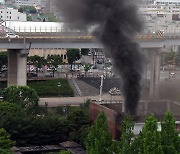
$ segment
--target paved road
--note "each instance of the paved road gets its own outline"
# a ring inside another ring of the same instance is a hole
[[[172,71],[174,70],[166,71],[162,71],[161,69],[160,74],[160,80],[168,79],[171,72],[172,74],[172,72],[176,73],[175,77],[176,79],[180,79],[180,71],[178,70]],[[151,73],[149,69],[147,72],[147,74],[144,74],[144,78],[148,77],[146,78],[150,79],[150,73]]]
[[[83,104],[85,103],[87,99],[95,100],[97,101],[99,100],[99,96],[85,96],[81,97],[58,97],[44,98],[40,98],[39,105],[41,106],[45,106],[46,101],[48,104],[48,106],[53,107],[61,106],[66,105],[78,105]],[[106,100],[109,101],[116,101],[121,100],[124,98],[121,96],[112,96],[108,94],[104,94],[103,96],[102,94],[102,99],[106,101]]]

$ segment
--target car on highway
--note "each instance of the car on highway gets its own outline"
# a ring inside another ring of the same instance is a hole
[[[4,36],[7,38],[19,38],[19,35],[12,33],[8,33]]]

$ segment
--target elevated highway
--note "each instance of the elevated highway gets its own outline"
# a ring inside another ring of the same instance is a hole
[[[20,38],[6,38],[5,35],[1,34],[0,39],[0,48],[7,49],[29,49],[29,47],[33,48],[37,48],[41,49],[46,48],[103,48],[103,46],[94,36],[86,34],[80,33],[19,33]],[[141,48],[163,48],[166,46],[172,46],[172,45],[176,46],[180,46],[180,33],[174,34],[176,33],[172,34],[168,33],[170,34],[164,34],[164,36],[163,37],[159,37],[154,34],[151,34],[137,35],[135,39],[139,44]]]
[[[18,34],[20,38],[6,38],[4,33],[0,33],[0,48],[4,49],[8,49],[8,85],[26,85],[27,83],[26,67],[27,59],[27,54],[31,48],[40,48],[38,49],[55,48],[103,48],[103,46],[96,37],[93,36],[86,33],[82,33],[78,32],[74,33],[64,32],[34,32],[28,33],[22,32]],[[150,51],[152,56],[151,67],[150,93],[151,96],[154,96],[156,93],[156,88],[158,84],[159,80],[160,72],[160,53],[162,49],[166,46],[180,46],[180,33],[168,33],[160,36],[153,34],[147,34],[137,35],[135,39],[139,44],[141,48],[146,49]]]

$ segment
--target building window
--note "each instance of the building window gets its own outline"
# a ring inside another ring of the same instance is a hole
[[[11,15],[10,18],[11,20]]]
[[[0,12],[3,13],[3,11]]]
[[[19,16],[18,19],[19,21]]]
[[[64,59],[66,59],[66,55],[64,55]]]
[[[11,15],[11,12],[10,13]]]

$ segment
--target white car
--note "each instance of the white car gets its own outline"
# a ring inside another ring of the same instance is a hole
[[[12,33],[8,33],[4,36],[7,38],[19,38],[19,35]]]
[[[121,95],[122,94],[120,90],[118,88],[114,87],[115,88],[112,88],[109,90],[109,94],[112,95]]]
[[[173,72],[171,72],[170,75],[171,78],[175,78],[175,75],[177,75]]]

